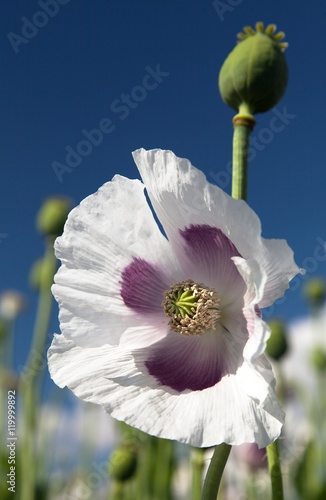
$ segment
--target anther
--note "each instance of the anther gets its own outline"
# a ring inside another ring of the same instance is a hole
[[[204,333],[208,330],[214,329],[220,316],[220,304],[216,290],[207,287],[201,283],[196,283],[191,280],[186,280],[175,284],[163,294],[164,298],[162,305],[166,315],[169,319],[169,325],[172,330],[183,335],[200,335]]]

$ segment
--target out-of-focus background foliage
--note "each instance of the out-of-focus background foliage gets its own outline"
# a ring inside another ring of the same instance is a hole
[[[285,297],[265,312],[265,319],[280,318],[286,323],[290,349],[278,368],[292,384],[285,387],[283,396],[289,408],[287,430],[290,441],[286,458],[292,479],[291,494],[309,498],[300,485],[300,477],[306,477],[308,464],[317,472],[317,481],[324,482],[325,462],[313,445],[305,446],[322,424],[323,408],[319,405],[322,368],[316,371],[313,366],[323,367],[323,353],[312,353],[314,345],[325,345],[325,310],[310,307],[302,289],[312,277],[326,278],[326,251],[324,142],[325,78],[324,38],[326,23],[326,5],[320,0],[313,3],[247,0],[195,1],[147,1],[17,0],[3,2],[1,19],[2,89],[0,96],[2,116],[0,243],[1,275],[0,294],[13,289],[23,294],[25,306],[10,328],[6,357],[13,378],[22,371],[30,351],[38,294],[31,286],[29,277],[32,266],[44,250],[43,238],[35,228],[36,214],[46,198],[52,195],[66,195],[74,206],[117,173],[133,178],[139,177],[130,152],[140,147],[172,149],[177,155],[186,157],[205,172],[210,182],[216,183],[230,193],[230,168],[233,112],[221,102],[217,87],[217,76],[224,59],[234,46],[237,34],[244,25],[254,25],[256,21],[273,22],[286,33],[289,82],[286,94],[274,110],[258,116],[250,153],[248,202],[261,217],[264,237],[286,238],[295,253],[296,262],[307,270],[306,276],[296,277]],[[105,462],[111,448],[115,446],[117,431],[112,421],[99,409],[79,403],[69,394],[55,388],[50,380],[42,353],[38,362],[43,385],[37,437],[39,449],[48,450],[40,459],[40,479],[60,485],[63,476],[65,485],[78,483],[76,469],[87,470],[87,489],[98,499],[109,474],[94,470]],[[54,307],[46,343],[50,343],[53,332],[58,331],[57,311]],[[180,468],[178,485],[186,484],[187,471]],[[297,474],[291,468],[293,463],[302,468]],[[71,498],[88,498],[84,491]],[[232,476],[228,484],[239,484]],[[106,133],[91,132],[102,127]]]

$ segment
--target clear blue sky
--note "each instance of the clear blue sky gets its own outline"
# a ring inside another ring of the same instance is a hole
[[[58,1],[8,0],[2,3],[1,28],[1,50],[2,72],[0,97],[2,114],[0,255],[1,259],[1,290],[14,287],[30,296],[30,309],[17,324],[16,361],[18,365],[25,360],[29,344],[36,297],[28,288],[28,274],[33,261],[43,253],[42,241],[35,231],[34,216],[47,195],[63,194],[71,197],[76,205],[117,173],[133,178],[139,177],[130,153],[139,147],[172,149],[177,155],[188,158],[206,173],[209,180],[230,191],[228,167],[231,156],[232,124],[233,111],[222,103],[217,86],[218,72],[225,58],[235,45],[236,35],[245,24],[253,25],[260,20],[267,24],[272,22],[285,32],[289,47],[286,52],[290,73],[287,93],[275,110],[258,116],[250,172],[248,201],[261,218],[264,236],[287,239],[295,253],[297,264],[308,267],[308,276],[316,274],[326,277],[326,264],[320,242],[326,240],[325,112],[326,106],[325,75],[325,45],[326,5],[322,0],[293,2],[258,0],[180,1],[62,0]],[[69,147],[76,151],[88,132],[100,126],[106,130],[102,137],[71,171],[58,176],[53,169],[53,162],[64,164]],[[275,308],[275,313],[289,319],[306,313],[306,307],[301,297],[303,279],[299,279],[297,292],[288,292],[286,301]],[[278,113],[282,115],[276,131],[272,120]]]

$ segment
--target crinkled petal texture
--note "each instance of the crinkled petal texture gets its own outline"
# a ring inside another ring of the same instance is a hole
[[[208,183],[204,175],[186,160],[177,158],[171,151],[139,150],[133,154],[144,183],[117,176],[93,195],[87,198],[69,215],[63,235],[56,240],[56,254],[62,264],[55,278],[53,292],[59,303],[61,335],[55,335],[48,357],[51,376],[60,387],[68,386],[78,397],[101,405],[114,417],[151,434],[205,447],[224,442],[232,444],[255,442],[262,448],[279,436],[283,421],[283,413],[276,399],[272,370],[263,353],[270,330],[261,318],[260,309],[282,296],[291,278],[299,272],[290,249],[284,241],[262,239],[259,219],[245,202],[234,200],[217,187]],[[169,320],[162,308],[163,293],[175,284],[189,279],[215,290],[219,300],[219,318],[213,327],[199,335],[181,335],[170,329]],[[144,187],[165,234],[159,229],[144,193]]]

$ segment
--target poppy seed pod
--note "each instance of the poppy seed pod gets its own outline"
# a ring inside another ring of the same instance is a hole
[[[268,339],[266,348],[266,352],[269,357],[277,361],[281,359],[286,353],[288,349],[288,344],[286,336],[286,330],[285,326],[283,322],[277,319],[269,321],[269,325],[271,332],[270,338]]]
[[[52,197],[47,199],[42,206],[37,215],[36,222],[37,229],[40,233],[48,236],[52,236],[56,237],[62,234],[64,225],[66,221],[70,209],[71,201],[67,198],[57,196],[59,197]]]
[[[314,348],[311,353],[311,362],[316,371],[321,372],[325,372],[326,368],[326,353],[324,348],[319,346]]]
[[[318,277],[314,277],[309,280],[305,285],[304,290],[304,294],[311,307],[318,307],[322,306],[326,299],[326,283],[323,279]]]
[[[110,458],[109,465],[109,470],[111,477],[118,481],[125,481],[133,477],[137,467],[137,454],[135,450],[126,447],[122,445],[113,452]]]
[[[284,32],[276,33],[276,26],[272,24],[264,28],[263,23],[256,23],[256,31],[247,25],[242,33],[238,34],[240,41],[226,59],[220,71],[219,78],[219,88],[222,98],[226,104],[240,112],[252,114],[264,112],[275,106],[285,93],[288,77],[288,70],[284,53],[287,43],[279,41],[284,37]]]
[[[44,257],[34,262],[31,269],[29,276],[29,281],[31,288],[36,291],[40,291],[43,287],[43,289],[50,289],[53,283],[53,270],[52,263],[51,259]]]

